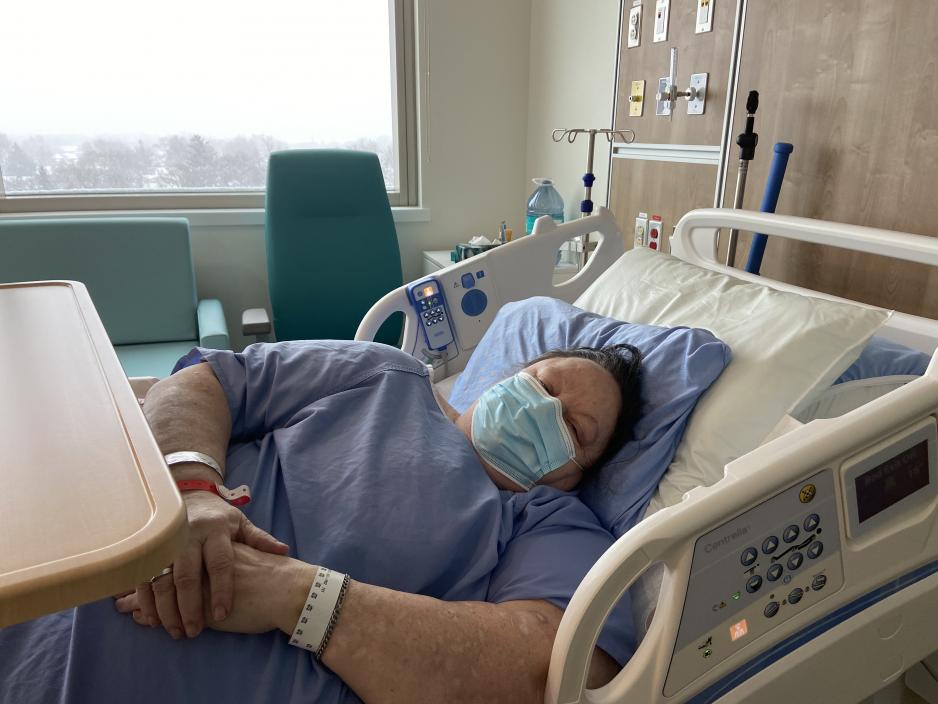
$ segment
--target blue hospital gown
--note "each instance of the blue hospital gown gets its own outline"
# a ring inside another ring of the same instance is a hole
[[[227,461],[229,485],[249,484],[254,498],[244,509],[251,520],[291,546],[292,556],[350,574],[355,580],[448,600],[488,600],[544,599],[564,608],[584,573],[613,540],[575,495],[543,487],[519,494],[499,491],[485,473],[467,439],[437,407],[424,365],[397,349],[373,343],[314,341],[251,346],[242,353],[200,350],[224,387],[234,424]],[[116,611],[110,599],[0,630],[0,702],[127,702],[163,704],[169,701],[306,702],[359,702],[339,678],[294,646],[280,632],[249,636],[206,631],[194,640],[173,641],[162,629],[144,629]],[[599,645],[622,664],[631,656],[633,636],[628,604],[622,603],[604,632]]]

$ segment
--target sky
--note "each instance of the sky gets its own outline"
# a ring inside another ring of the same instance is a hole
[[[6,69],[0,75],[0,134],[155,135],[194,133],[221,138],[244,134],[268,134],[288,142],[342,141],[359,137],[391,134],[392,83],[389,41],[389,0],[161,0],[155,3],[137,3],[124,0],[34,0],[3,4],[0,43]]]

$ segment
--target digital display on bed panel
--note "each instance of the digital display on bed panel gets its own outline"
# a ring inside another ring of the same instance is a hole
[[[929,481],[928,441],[924,440],[907,450],[889,459],[855,478],[855,485],[859,522],[862,523],[927,485]]]

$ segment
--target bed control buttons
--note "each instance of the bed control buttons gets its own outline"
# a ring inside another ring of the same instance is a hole
[[[465,293],[461,300],[461,309],[468,317],[473,317],[481,315],[485,310],[487,306],[487,297],[485,293],[478,288],[473,288]]]
[[[756,548],[752,547],[747,547],[743,552],[740,559],[742,565],[747,566],[747,567],[753,564],[757,560],[758,554]]]
[[[810,615],[805,611],[834,612],[839,608],[834,602],[842,601],[844,578],[842,523],[838,511],[841,498],[839,465],[832,457],[830,466],[794,480],[779,492],[767,486],[761,502],[695,538],[693,560],[686,581],[679,623],[660,699],[687,699],[689,692],[707,677],[738,666],[738,662],[753,662],[773,648],[782,646]],[[698,647],[712,636],[711,657],[704,659]],[[801,502],[801,492],[810,486],[810,503]]]
[[[772,565],[771,565],[767,571],[767,575],[766,576],[768,580],[773,582],[778,580],[782,576],[783,570],[783,566],[777,563]]]

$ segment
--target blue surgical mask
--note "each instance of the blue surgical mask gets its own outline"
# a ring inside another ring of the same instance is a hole
[[[576,450],[569,429],[564,421],[561,402],[550,395],[538,381],[528,373],[521,372],[491,387],[480,396],[472,417],[472,444],[481,457],[501,473],[526,489],[530,489],[542,478],[574,458]]]

